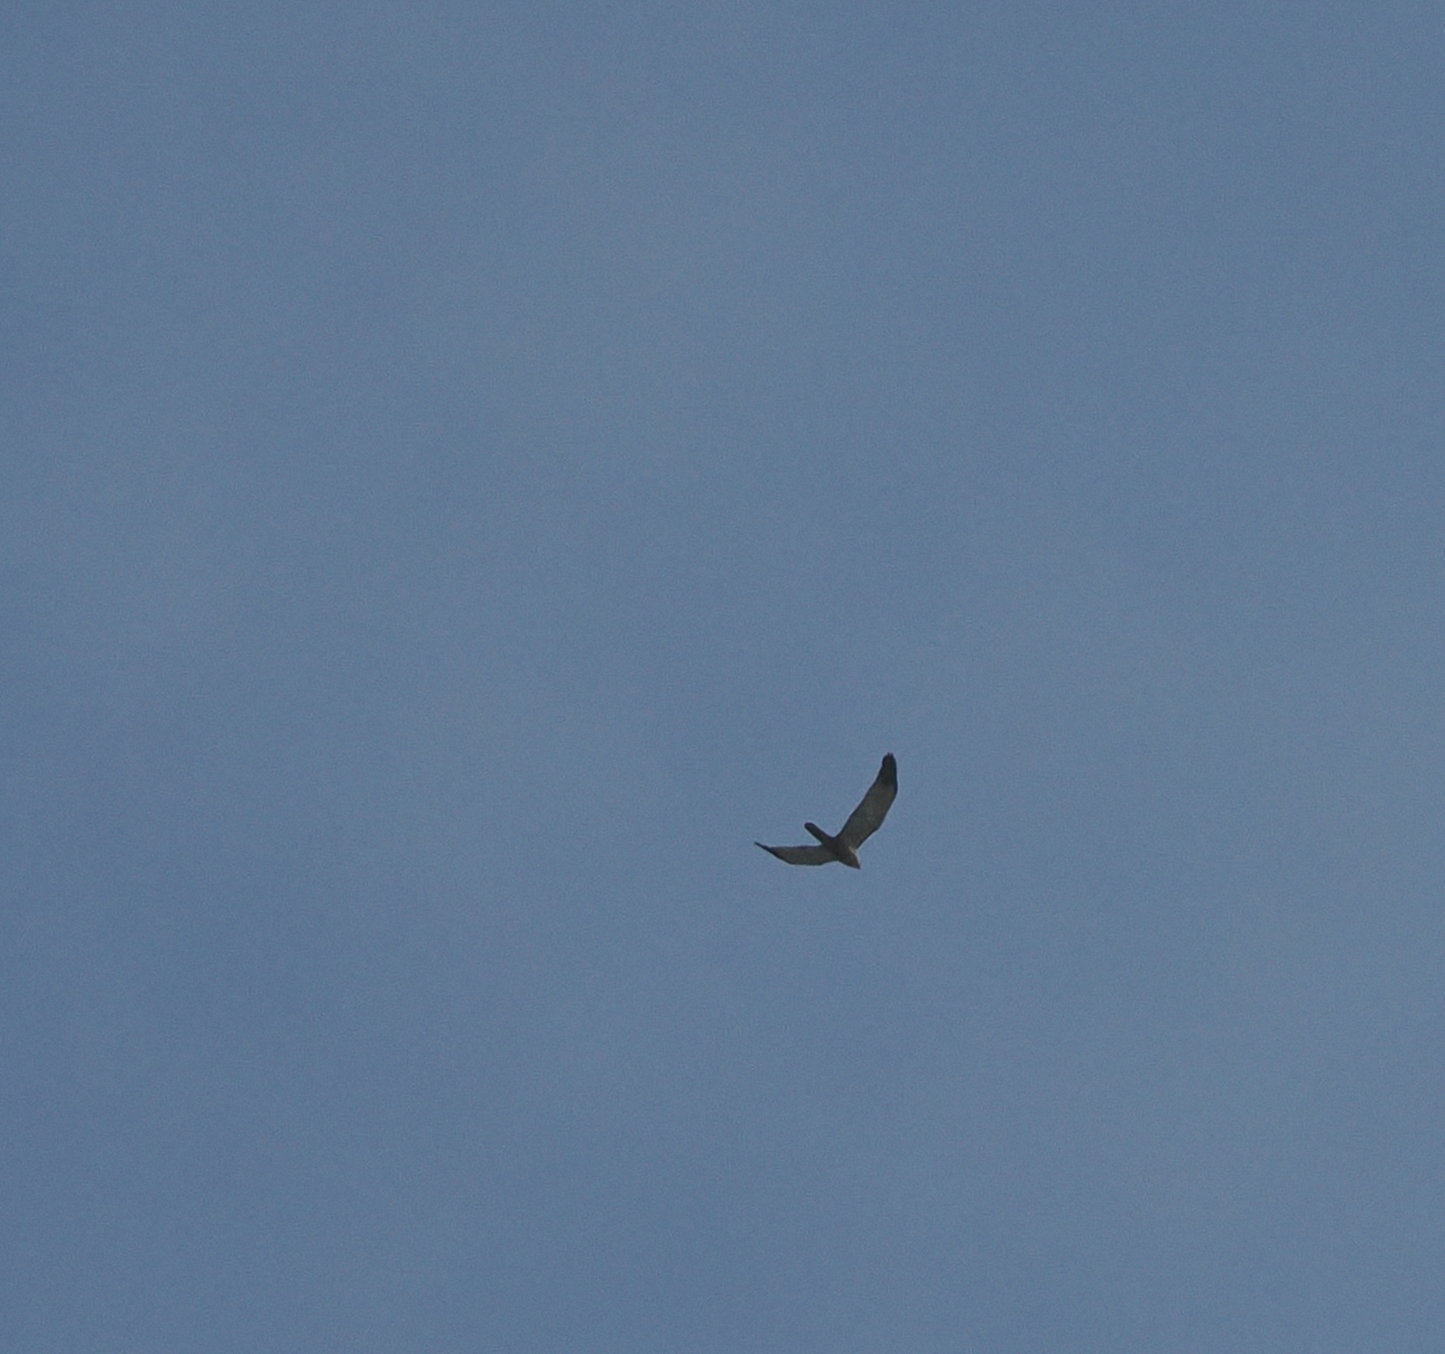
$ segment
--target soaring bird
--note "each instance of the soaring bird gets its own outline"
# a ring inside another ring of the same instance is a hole
[[[875,780],[836,836],[830,836],[811,822],[804,823],[805,830],[817,839],[817,844],[777,847],[754,843],[763,849],[788,864],[816,866],[836,861],[858,870],[861,866],[856,851],[882,824],[897,794],[897,768],[895,758],[892,753],[885,755]]]

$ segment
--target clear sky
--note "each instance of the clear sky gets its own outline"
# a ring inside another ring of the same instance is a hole
[[[1445,1331],[1445,10],[1421,3],[662,3],[20,4],[4,19],[0,522],[4,1088],[0,1345],[19,1354],[551,1354],[1221,1354],[1439,1354]],[[752,845],[839,824],[892,750],[900,797],[857,871],[789,869]]]

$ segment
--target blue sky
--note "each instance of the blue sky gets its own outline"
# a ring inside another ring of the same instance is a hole
[[[2,588],[5,1187],[0,1333],[18,1351],[818,1351],[1434,1353],[1445,1346],[1444,459],[1441,451],[1445,20],[1434,3],[1010,4],[18,5],[5,22]],[[787,869],[752,846],[839,824],[889,750],[899,757],[900,798],[859,871]]]

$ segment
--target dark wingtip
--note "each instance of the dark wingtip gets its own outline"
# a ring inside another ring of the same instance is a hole
[[[888,782],[896,786],[897,782],[897,765],[895,755],[891,753],[884,755],[879,775]]]

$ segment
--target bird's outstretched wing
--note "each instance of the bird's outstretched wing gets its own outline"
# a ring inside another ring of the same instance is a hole
[[[768,846],[756,841],[755,844],[784,862],[795,865],[822,865],[836,860],[837,858],[820,845],[805,845],[778,847]]]
[[[861,801],[851,814],[837,836],[855,850],[881,826],[897,794],[897,767],[895,757],[891,753],[884,756],[878,775]]]

